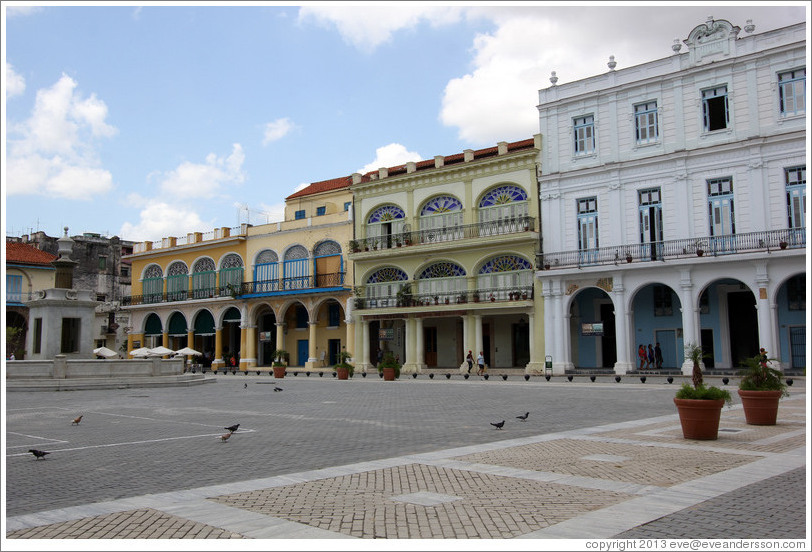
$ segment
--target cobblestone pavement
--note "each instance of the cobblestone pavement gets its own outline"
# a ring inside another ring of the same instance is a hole
[[[325,378],[287,378],[270,385],[272,378],[221,376],[217,383],[197,388],[6,394],[6,511],[3,550],[35,538],[41,550],[62,539],[318,539],[538,539],[537,549],[547,548],[541,539],[748,538],[807,539],[806,481],[807,417],[805,381],[797,379],[789,397],[782,400],[777,426],[747,426],[739,404],[724,410],[717,441],[684,440],[672,400],[676,386],[663,383],[561,383],[483,379],[431,381],[421,378],[390,383],[368,378],[340,382]],[[226,443],[218,438],[232,422],[242,424]],[[32,447],[53,453],[42,461],[25,452]],[[506,419],[505,429],[497,430],[489,423]],[[79,413],[86,415],[78,426],[69,423]],[[529,410],[527,423],[515,418]]]

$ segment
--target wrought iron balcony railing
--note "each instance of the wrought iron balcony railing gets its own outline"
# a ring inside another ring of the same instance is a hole
[[[498,236],[527,232],[534,228],[535,218],[528,216],[512,218],[466,225],[458,225],[438,228],[404,232],[385,236],[371,237],[350,241],[351,252],[355,253],[394,248],[404,246],[443,243],[475,238]]]
[[[167,292],[159,294],[149,294],[128,296],[123,299],[122,305],[127,306],[181,301],[210,299],[224,297],[230,297],[235,298],[247,295],[255,296],[260,295],[270,295],[300,291],[305,292],[311,292],[323,288],[331,288],[342,286],[344,282],[345,272],[295,277],[291,277],[274,280],[251,282],[243,282],[239,284],[227,284],[223,286],[208,288]]]
[[[604,247],[592,249],[544,253],[538,257],[538,268],[546,270],[563,269],[626,263],[657,261],[698,256],[717,256],[764,251],[804,248],[806,244],[806,232],[804,228],[797,228],[706,237]]]
[[[471,303],[503,302],[529,300],[533,300],[533,285],[509,288],[491,289],[479,289],[472,291],[463,291],[440,293],[410,294],[400,294],[393,296],[370,298],[355,298],[355,309],[366,309],[403,307],[415,307],[441,305],[457,305]]]

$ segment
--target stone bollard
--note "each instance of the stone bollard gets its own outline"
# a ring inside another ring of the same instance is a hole
[[[152,376],[156,377],[161,375],[161,357],[151,357],[152,365]]]
[[[53,363],[53,378],[58,379],[65,379],[67,372],[67,359],[66,355],[60,354],[55,356]]]

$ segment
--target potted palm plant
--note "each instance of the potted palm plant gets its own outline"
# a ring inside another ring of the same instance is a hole
[[[700,440],[717,440],[721,411],[725,404],[732,405],[732,398],[729,391],[713,386],[708,387],[704,386],[702,371],[700,365],[701,361],[708,356],[702,349],[701,345],[694,343],[688,343],[685,347],[685,357],[693,363],[692,377],[692,384],[685,382],[677,392],[674,401],[678,411],[684,438]]]
[[[776,425],[779,401],[783,396],[788,396],[787,386],[781,379],[782,373],[768,365],[776,359],[768,358],[766,350],[762,349],[760,353],[753,357],[746,358],[743,362],[745,369],[740,372],[741,378],[738,391],[742,403],[747,425]]]
[[[337,375],[337,379],[342,380],[346,380],[354,375],[354,366],[348,362],[351,357],[351,354],[345,351],[339,352],[338,363],[333,367]]]
[[[398,378],[399,378],[401,365],[400,364],[391,351],[387,351],[384,355],[382,359],[378,364],[378,369],[380,375],[382,373],[384,381],[393,381]]]
[[[273,356],[274,360],[272,366],[275,379],[276,378],[284,378],[286,370],[286,366],[285,362],[288,357],[288,353],[284,350],[278,349],[273,352]]]

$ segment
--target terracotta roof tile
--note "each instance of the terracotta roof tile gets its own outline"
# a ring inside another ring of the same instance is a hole
[[[6,263],[17,263],[22,264],[50,266],[51,262],[57,259],[56,255],[40,250],[33,246],[25,243],[9,241],[6,241],[6,254],[5,259]]]
[[[352,182],[351,176],[346,176],[313,183],[309,184],[307,187],[292,194],[286,198],[286,200],[298,198],[323,192],[335,190],[348,187]]]

